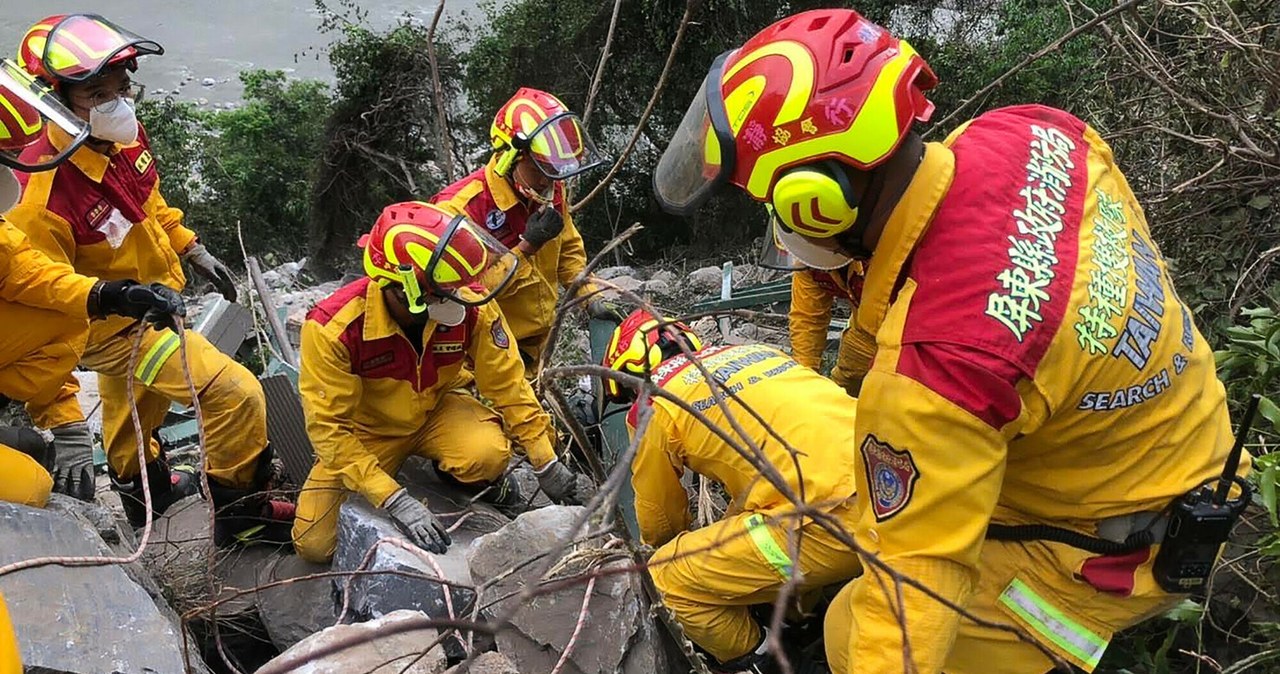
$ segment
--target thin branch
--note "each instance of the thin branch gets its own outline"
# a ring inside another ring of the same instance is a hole
[[[609,26],[602,52],[590,85],[589,92],[584,107],[582,122],[584,128],[589,128],[590,119],[603,77],[605,66],[611,54],[611,48],[621,8],[621,0],[614,0],[613,8]]]
[[[427,51],[432,73],[434,97],[437,110],[437,129],[447,182],[454,181],[454,169],[452,153],[451,137],[448,126],[448,117],[444,102],[444,96],[439,73],[434,40],[436,30],[445,6],[446,0],[439,0],[427,36]]]

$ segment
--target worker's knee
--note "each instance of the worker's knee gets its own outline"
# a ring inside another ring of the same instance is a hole
[[[48,471],[31,457],[5,445],[0,445],[0,501],[41,508],[46,505],[53,487],[53,481]]]
[[[477,484],[491,482],[501,477],[509,465],[511,454],[510,442],[498,424],[484,423],[454,434],[459,441],[438,443],[449,450],[437,452],[440,456],[436,460],[437,467],[458,481],[467,484]]]
[[[848,660],[848,651],[852,626],[852,590],[854,583],[850,581],[839,591],[829,606],[824,618],[824,646],[829,668],[833,674],[847,674],[850,670]]]
[[[201,402],[217,409],[233,410],[237,417],[247,423],[265,423],[266,415],[265,395],[260,382],[248,369],[238,363],[232,362],[215,375],[200,395]]]
[[[292,528],[292,539],[295,551],[304,560],[315,563],[326,563],[331,560],[336,550],[337,528],[336,518],[322,518],[317,521],[304,518],[300,508]]]

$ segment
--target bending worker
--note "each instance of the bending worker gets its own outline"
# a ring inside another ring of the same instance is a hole
[[[579,121],[555,96],[539,90],[523,87],[497,112],[490,131],[494,151],[488,164],[441,191],[430,200],[454,213],[467,215],[474,223],[481,223],[498,240],[516,253],[522,263],[508,287],[496,299],[512,329],[512,334],[526,363],[535,363],[542,351],[553,321],[560,288],[567,288],[585,270],[587,261],[583,241],[570,214],[564,181],[599,165],[603,160]],[[618,321],[625,315],[613,303],[597,295],[587,304],[590,317]],[[589,282],[580,288],[578,296],[589,296],[598,289]]]
[[[55,480],[37,460],[13,448],[0,444],[0,500],[43,508],[52,489],[86,500],[92,500],[93,484],[92,437],[76,399],[74,387],[64,386],[83,351],[89,328],[88,319],[116,315],[141,319],[151,309],[166,315],[185,312],[180,296],[163,286],[142,286],[131,280],[105,281],[76,274],[68,265],[56,263],[30,246],[23,234],[0,216],[0,324],[11,327],[0,331],[0,402],[23,401],[36,425],[53,431],[58,457]],[[67,155],[51,157],[39,165],[24,163],[20,158],[23,148],[36,140],[44,124],[56,124],[69,137],[84,140],[88,129],[49,92],[43,90],[11,61],[0,61],[0,177],[0,213],[14,205],[20,188],[9,167],[24,171],[44,170],[65,159]]]
[[[491,300],[514,272],[512,253],[461,215],[455,216],[432,204],[410,202],[388,205],[363,241],[366,277],[345,286],[313,308],[302,330],[300,387],[309,434],[318,458],[301,492],[293,533],[295,549],[305,559],[321,562],[331,559],[336,546],[338,508],[351,492],[360,493],[372,506],[385,508],[418,546],[443,553],[450,541],[438,519],[395,480],[396,472],[411,453],[432,459],[441,477],[477,491],[493,486],[486,494],[500,505],[515,506],[519,495],[506,473],[511,451],[508,433],[525,449],[543,490],[556,502],[582,504],[589,496],[590,484],[556,459],[551,425],[523,374],[523,366],[502,313]],[[473,384],[491,408],[466,390]]]
[[[907,651],[919,672],[1044,673],[1056,664],[1046,651],[1088,672],[1095,668],[1114,633],[1164,611],[1205,581],[1228,530],[1221,525],[1192,546],[1180,528],[1165,534],[1168,507],[1223,471],[1232,440],[1223,386],[1216,376],[1212,353],[1177,294],[1136,198],[1097,131],[1064,111],[1036,105],[996,109],[962,125],[943,142],[925,143],[912,126],[933,112],[925,94],[938,80],[912,47],[849,9],[804,12],[775,23],[717,61],[659,164],[654,177],[659,199],[672,212],[689,213],[723,181],[776,208],[781,243],[810,266],[831,268],[847,260],[863,260],[868,268],[855,322],[877,340],[876,356],[862,386],[856,429],[860,511],[855,540],[897,572],[915,579],[980,619],[1018,626],[1031,639],[981,625],[913,588],[872,569],[845,587],[826,615],[826,650],[834,672],[902,672]],[[904,650],[900,613],[911,639]]]
[[[167,205],[159,190],[157,166],[145,133],[134,114],[134,100],[139,88],[130,79],[140,56],[163,53],[161,46],[94,15],[51,16],[30,28],[18,50],[22,67],[55,90],[70,110],[90,125],[93,136],[62,165],[50,171],[27,175],[21,202],[10,214],[10,220],[25,232],[33,245],[56,261],[73,265],[77,272],[111,280],[129,278],[181,290],[186,282],[180,259],[208,277],[230,301],[236,297],[231,275],[183,224],[183,212]],[[116,318],[93,324],[81,364],[100,374],[104,440],[113,487],[119,491],[129,522],[140,527],[146,515],[142,500],[142,475],[126,392],[126,377],[135,377],[137,408],[148,444],[146,473],[159,513],[169,503],[194,490],[193,482],[172,474],[151,433],[162,423],[171,403],[192,404],[175,332],[151,331],[145,334],[138,366],[129,373],[132,318]],[[217,510],[215,539],[225,545],[246,528],[258,527],[270,465],[265,422],[265,401],[259,381],[244,367],[225,355],[194,331],[187,336],[188,364],[204,415],[210,499]],[[67,151],[71,138],[61,129],[50,127],[44,137],[22,154],[29,163]]]
[[[795,502],[739,452],[686,409],[655,394],[644,412],[634,403],[627,416],[633,435],[641,414],[651,414],[631,467],[636,514],[643,543],[659,547],[648,563],[654,583],[692,641],[715,658],[714,671],[774,672],[763,629],[750,617],[749,606],[774,602],[785,583],[798,574],[800,594],[847,580],[861,572],[856,553],[818,523],[795,513]],[[602,364],[613,370],[650,378],[656,386],[705,415],[707,421],[737,437],[701,371],[681,352],[682,343],[735,399],[725,403],[786,488],[809,507],[828,513],[837,525],[851,532],[854,524],[855,455],[851,452],[856,404],[836,385],[767,344],[701,348],[697,337],[682,323],[663,327],[649,314],[636,310],[615,331]],[[719,483],[732,498],[727,518],[691,532],[688,499],[680,479],[687,468]],[[636,393],[607,378],[606,396],[618,403],[634,402]],[[794,460],[784,441],[797,451]]]
[[[816,371],[820,371],[834,304],[838,299],[847,302],[856,309],[862,282],[862,264],[851,262],[840,268],[828,270],[807,267],[792,273],[791,300],[788,318],[792,355],[798,363]],[[836,362],[831,371],[831,379],[847,391],[849,395],[856,397],[875,351],[875,341],[873,336],[859,330],[852,319],[841,335]]]

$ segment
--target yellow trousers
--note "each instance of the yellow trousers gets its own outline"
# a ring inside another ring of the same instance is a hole
[[[53,486],[52,476],[38,462],[26,454],[8,446],[0,444],[0,501],[15,503],[40,509],[46,505]]]
[[[773,603],[793,572],[800,573],[799,594],[848,580],[862,571],[856,554],[819,525],[810,522],[800,528],[798,564],[790,556],[793,520],[772,521],[757,513],[742,513],[693,531],[683,532],[657,550],[649,562],[649,570],[665,604],[675,615],[692,641],[723,663],[748,654],[760,643],[762,633],[749,611],[752,605]],[[831,512],[851,532],[855,518],[849,505]]]
[[[3,595],[0,593],[0,674],[22,674],[23,670],[21,656],[12,622],[8,614]]]
[[[0,301],[0,375],[0,394],[15,401],[27,403],[27,410],[37,425],[47,429],[83,420],[83,414],[75,398],[78,387],[70,375],[83,352],[88,334],[88,322],[53,311]]]
[[[102,402],[104,443],[110,468],[121,478],[128,479],[138,474],[137,444],[127,399],[126,376],[134,375],[134,395],[144,435],[148,440],[145,459],[149,462],[158,456],[159,447],[152,434],[163,422],[172,401],[189,406],[192,402],[179,351],[178,335],[171,331],[146,329],[135,370],[127,372],[134,336],[131,330],[87,347],[81,363],[99,374],[99,390]],[[186,334],[189,370],[200,402],[206,433],[207,475],[232,488],[251,488],[258,458],[267,444],[265,399],[260,383],[246,368],[219,351],[201,335],[190,330]]]
[[[464,483],[483,484],[501,477],[507,468],[511,454],[510,441],[505,434],[500,417],[491,409],[465,391],[454,391],[444,395],[416,433],[401,437],[377,436],[356,431],[365,449],[377,457],[380,467],[389,475],[394,476],[408,457],[415,454],[433,460],[437,469]],[[336,547],[338,510],[350,493],[339,473],[318,462],[312,469],[299,497],[293,531],[294,548],[300,556],[309,561],[323,563],[332,558]]]
[[[1103,558],[1059,543],[987,541],[980,555],[980,580],[967,610],[980,619],[1021,628],[1041,646],[1022,640],[1013,632],[979,624],[963,617],[944,669],[947,674],[1042,674],[1056,665],[1040,646],[1087,672],[1092,672],[1114,633],[1166,612],[1182,598],[1164,593],[1155,583],[1150,569],[1157,548],[1127,556]],[[847,659],[852,623],[852,588],[856,582],[878,582],[870,569],[863,577],[846,586],[836,597],[826,615],[824,630],[827,657],[833,674],[851,674],[859,669]],[[1111,592],[1102,592],[1085,580],[1090,578],[1101,578],[1111,585]],[[908,634],[914,641],[937,638],[930,634]]]

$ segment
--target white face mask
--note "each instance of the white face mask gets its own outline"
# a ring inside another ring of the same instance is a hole
[[[461,324],[466,318],[466,306],[446,299],[442,299],[428,305],[427,312],[429,319],[448,327],[455,327]]]
[[[126,98],[121,98],[114,102],[90,108],[89,122],[92,137],[98,139],[125,145],[134,143],[138,136],[138,124],[133,101]],[[99,110],[103,107],[111,108],[107,113]]]
[[[775,225],[778,240],[786,250],[808,267],[821,270],[832,270],[844,267],[851,263],[853,258],[845,254],[822,247],[811,242],[802,236]]]

